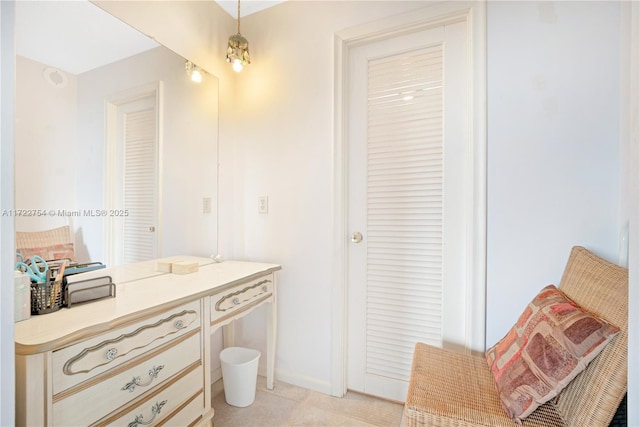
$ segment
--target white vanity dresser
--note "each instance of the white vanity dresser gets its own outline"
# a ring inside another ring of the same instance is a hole
[[[83,273],[88,276],[110,275],[116,285],[116,297],[78,305],[16,323],[15,331],[16,351],[16,422],[18,426],[70,426],[109,425],[136,427],[150,425],[190,426],[211,425],[213,420],[210,385],[211,372],[210,335],[219,327],[228,326],[224,333],[225,346],[233,342],[232,320],[245,315],[258,306],[266,303],[267,367],[267,388],[273,388],[276,332],[275,273],[282,268],[275,264],[232,261],[213,263],[209,258],[179,257],[199,263],[199,271],[187,274],[160,273],[153,261]]]

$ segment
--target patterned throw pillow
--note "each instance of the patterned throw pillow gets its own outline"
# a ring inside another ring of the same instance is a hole
[[[619,332],[618,328],[585,311],[578,306],[553,285],[549,285],[541,290],[539,294],[530,302],[515,324],[504,338],[486,352],[486,358],[494,378],[495,385],[503,408],[514,421],[520,424],[522,420],[538,407],[554,397],[593,360],[610,340]]]

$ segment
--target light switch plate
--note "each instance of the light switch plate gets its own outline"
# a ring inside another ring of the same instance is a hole
[[[264,214],[268,213],[268,196],[259,196],[258,199],[258,213]]]
[[[211,198],[209,197],[205,197],[202,199],[203,207],[203,211],[201,211],[205,214],[207,214],[211,213]]]

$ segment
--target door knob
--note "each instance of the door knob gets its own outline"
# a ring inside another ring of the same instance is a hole
[[[148,229],[149,232],[155,232],[155,227],[153,226],[149,226]]]
[[[351,241],[354,243],[360,243],[363,239],[363,235],[359,232],[353,232],[351,236]]]

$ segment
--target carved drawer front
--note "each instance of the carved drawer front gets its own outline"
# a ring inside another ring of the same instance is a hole
[[[196,399],[204,392],[203,383],[203,370],[201,366],[196,369],[185,372],[182,376],[156,392],[151,393],[148,397],[134,405],[114,412],[91,425],[98,426],[118,426],[139,427],[160,425],[180,413],[195,400],[197,404],[197,412],[198,416],[204,412],[204,399]],[[164,425],[185,426],[189,424],[175,424],[171,422]],[[192,412],[194,407],[190,406]]]
[[[192,331],[200,329],[200,304],[198,300],[162,314],[151,317],[144,320],[99,336],[53,352],[52,360],[53,378],[53,391],[54,395],[70,387],[74,386],[106,371],[115,368],[172,340],[180,337]]]
[[[268,299],[272,296],[273,290],[273,273],[254,280],[234,287],[221,294],[217,295],[211,297],[211,322],[221,321],[236,314],[246,307],[259,303]]]
[[[66,426],[87,425],[121,407],[136,398],[163,384],[182,371],[194,365],[200,365],[200,345],[201,339],[198,329],[192,332],[172,341],[129,363],[120,366],[54,396],[53,401],[53,417],[54,425]],[[202,377],[199,384],[202,385]]]
[[[198,422],[202,422],[202,416],[204,405],[204,393],[201,393],[185,403],[183,407],[174,415],[168,420],[165,425],[170,426],[191,426]]]

